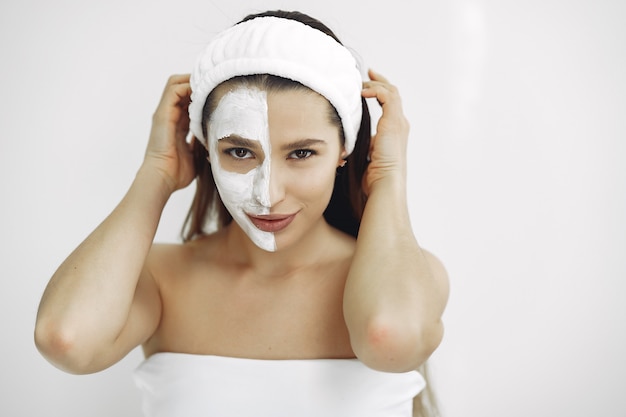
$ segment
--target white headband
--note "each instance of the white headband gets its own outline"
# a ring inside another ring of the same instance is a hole
[[[316,29],[295,20],[273,17],[258,17],[236,25],[222,32],[210,42],[203,54],[201,54],[191,75],[191,102],[189,106],[190,128],[191,132],[206,144],[206,139],[202,132],[202,118],[203,108],[210,92],[221,83],[236,76],[259,74],[270,74],[297,81],[324,96],[336,109],[341,119],[345,138],[345,148],[348,154],[353,151],[361,121],[362,111],[361,102],[362,78],[354,58],[350,52],[333,38]]]

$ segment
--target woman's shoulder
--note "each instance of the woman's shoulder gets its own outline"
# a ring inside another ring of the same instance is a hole
[[[154,243],[151,248],[146,262],[146,266],[155,278],[161,279],[173,276],[180,276],[201,264],[205,264],[211,261],[210,256],[214,251],[210,249],[219,247],[220,237],[218,233],[204,235],[190,241],[179,243]]]
[[[328,246],[332,253],[334,253],[336,257],[344,259],[350,259],[353,257],[356,247],[356,238],[351,235],[340,230],[339,229],[331,228],[332,234],[332,239],[328,241]]]
[[[221,229],[216,231],[195,236],[194,238],[182,242],[172,243],[162,243],[156,242],[152,244],[151,252],[155,252],[164,255],[168,255],[177,256],[186,255],[188,256],[199,250],[211,249],[211,247],[219,247],[223,242],[225,229]]]

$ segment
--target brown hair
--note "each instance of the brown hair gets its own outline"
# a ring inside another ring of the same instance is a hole
[[[362,189],[362,180],[368,164],[368,158],[371,136],[371,120],[366,101],[362,98],[362,118],[354,150],[347,158],[346,167],[338,170],[330,202],[324,213],[325,220],[334,227],[356,237],[367,198]],[[217,230],[232,222],[232,217],[223,204],[217,191],[208,160],[207,150],[198,140],[194,140],[193,145],[194,162],[196,171],[196,190],[194,198],[183,227],[182,236],[185,242],[207,234],[206,226]],[[298,82],[267,74],[235,77],[221,84],[209,94],[203,108],[202,125],[204,137],[207,137],[207,122],[211,113],[217,105],[216,98],[222,86],[244,85],[258,87],[266,91],[312,90]],[[323,23],[303,13],[278,10],[246,16],[240,23],[259,17],[271,16],[295,20],[321,31],[341,43],[334,33]],[[413,417],[434,417],[439,415],[434,396],[427,382],[426,388],[414,398]],[[340,130],[340,135],[343,140],[343,131],[341,121],[335,109],[329,104],[329,118]],[[418,370],[428,381],[428,370],[425,363]]]

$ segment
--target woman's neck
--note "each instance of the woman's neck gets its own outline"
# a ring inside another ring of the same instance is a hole
[[[337,251],[337,246],[341,245],[348,237],[331,226],[322,218],[317,224],[313,226],[306,236],[288,247],[272,252],[265,251],[254,244],[238,225],[234,221],[224,229],[225,243],[224,253],[228,253],[233,261],[253,271],[260,277],[269,279],[290,277],[299,270],[328,260],[332,257],[336,257],[341,251]]]

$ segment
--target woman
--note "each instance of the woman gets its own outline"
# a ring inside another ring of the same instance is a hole
[[[53,276],[42,298],[34,337],[42,354],[58,367],[72,373],[95,373],[115,363],[140,344],[147,358],[137,371],[137,382],[144,393],[144,410],[148,416],[253,415],[370,416],[411,415],[411,399],[425,387],[418,370],[442,339],[441,317],[447,300],[447,276],[438,259],[419,247],[411,231],[406,200],[406,148],[408,129],[397,90],[382,76],[370,71],[370,80],[363,83],[353,58],[324,24],[296,12],[270,12],[251,16],[216,37],[201,56],[192,75],[171,76],[156,111],[145,158],[129,191],[108,218],[68,257]],[[197,176],[197,189],[183,245],[152,245],[162,209],[173,192],[189,185]],[[369,117],[364,98],[376,98],[384,110],[375,137],[369,140]],[[185,140],[190,129],[194,135],[191,145]],[[211,220],[215,230],[204,232]]]

